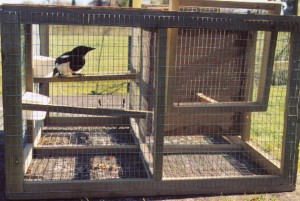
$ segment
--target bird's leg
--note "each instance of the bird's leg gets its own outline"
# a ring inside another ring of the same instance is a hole
[[[85,76],[85,74],[79,73],[77,73],[73,72],[72,75],[80,76],[81,77]]]
[[[58,78],[62,79],[64,76],[64,74],[60,72],[59,71]]]

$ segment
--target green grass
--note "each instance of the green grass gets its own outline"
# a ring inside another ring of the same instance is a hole
[[[267,112],[258,112],[252,113],[251,122],[251,139],[263,148],[267,152],[276,157],[274,158],[279,160],[281,154],[282,140],[284,121],[285,96],[286,92],[286,86],[272,86],[270,92],[269,104]]]

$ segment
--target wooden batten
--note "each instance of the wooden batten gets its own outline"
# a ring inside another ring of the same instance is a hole
[[[262,59],[260,73],[259,83],[258,87],[257,102],[262,105],[267,107],[268,105],[269,98],[270,92],[271,81],[273,70],[275,53],[276,49],[276,45],[278,32],[274,31],[275,32],[269,32],[265,33],[264,40],[264,46],[262,55]]]
[[[250,59],[246,60],[245,67],[247,69],[252,69],[245,73],[245,86],[246,92],[244,89],[243,94],[244,96],[245,94],[245,100],[249,101],[253,101],[253,88],[254,90],[253,84],[253,80],[255,69],[255,60],[256,50],[257,36],[257,32],[252,32],[251,35],[251,39],[247,41],[247,50],[246,56]],[[240,118],[240,123],[242,123],[241,136],[244,141],[249,141],[250,139],[251,119],[252,112],[242,112]]]
[[[24,24],[25,42],[25,57],[26,75],[26,91],[29,92],[33,92],[33,75],[32,64],[33,66],[32,57],[32,48],[33,44],[32,39],[32,25],[30,24],[26,24],[25,26]],[[33,142],[32,136],[33,136],[34,125],[34,121],[30,120],[27,120],[27,124],[28,142],[31,143]]]
[[[55,126],[53,127],[62,126],[60,127],[69,126],[79,126],[83,127],[98,126],[109,126],[107,127],[116,126],[129,126],[129,117],[114,117],[106,116],[104,117],[52,117],[46,120],[45,122],[45,126]]]
[[[153,178],[153,167],[150,165],[154,163],[153,159],[153,154],[150,150],[148,145],[145,142],[144,136],[140,135],[140,133],[136,119],[132,118],[130,118],[130,124],[132,129],[134,140],[135,138],[136,143],[139,147],[140,155],[142,159],[143,164],[147,174],[148,178]]]
[[[128,73],[126,74],[121,74],[103,75],[94,75],[76,76],[66,76],[61,78],[57,77],[50,77],[40,78],[38,77],[34,78],[34,82],[37,83],[41,83],[60,82],[70,82],[89,81],[99,81],[118,80],[133,80],[137,79],[139,75],[137,74],[132,73]]]
[[[33,146],[37,146],[39,141],[41,137],[43,127],[44,123],[43,125],[43,120],[36,120],[38,121],[34,121],[34,124],[32,136],[33,142],[32,140]]]
[[[200,28],[228,30],[228,27],[242,31],[243,30],[254,30],[271,31],[275,30],[280,31],[287,31],[296,30],[298,19],[288,16],[245,15],[220,13],[201,13],[191,12],[187,13],[183,12],[166,12],[158,10],[134,9],[123,8],[121,9],[115,9],[104,7],[98,7],[97,9],[89,7],[82,7],[74,6],[70,7],[66,6],[48,6],[44,5],[35,6],[8,4],[2,6],[3,14],[7,10],[25,13],[20,16],[20,22],[26,24],[30,23],[35,24],[60,24],[94,26],[114,26],[131,27],[164,28],[178,28],[182,27],[189,28]],[[138,20],[140,16],[152,16],[151,21]],[[201,19],[217,19],[224,19],[219,21],[214,21],[213,25],[207,21]],[[41,13],[46,13],[55,16],[55,20],[49,21],[49,15],[43,14]],[[31,13],[34,13],[34,17],[32,17]],[[92,14],[93,18],[89,18]],[[289,23],[284,22],[289,21]]]
[[[73,145],[68,145],[70,146],[64,145],[60,145],[62,146],[38,146],[34,148],[34,154],[39,155],[58,155],[60,156],[76,154],[80,153],[81,154],[103,154],[110,153],[108,154],[121,153],[129,153],[127,154],[134,153],[138,153],[139,149],[138,145],[117,145],[93,146],[89,146],[81,145],[83,146],[77,145],[79,146]]]
[[[173,145],[165,144],[164,147],[164,153],[171,154],[186,154],[205,153],[217,153],[238,152],[242,152],[244,149],[242,145],[238,144],[226,144],[206,145]]]
[[[183,112],[191,114],[195,114],[203,112],[213,113],[216,112],[220,113],[235,112],[262,112],[267,110],[267,109],[266,105],[262,105],[254,102],[223,102],[209,103],[189,102],[184,102],[180,103],[174,103],[173,105],[176,110],[178,113]]]
[[[50,42],[49,29],[50,29],[48,24],[45,24],[37,23],[39,28],[40,48],[40,55],[48,57],[49,55],[50,49],[49,40]],[[38,87],[38,92],[41,94],[49,97],[50,92],[49,83],[40,83]],[[47,113],[46,117],[46,121],[49,117],[49,113]]]
[[[198,179],[190,178],[158,181],[151,179],[135,179],[113,180],[108,181],[104,180],[94,181],[68,181],[68,185],[63,181],[28,182],[25,182],[24,187],[25,193],[21,194],[8,194],[8,198],[13,199],[43,199],[59,198],[106,197],[142,196],[182,195],[205,194],[205,195],[214,194],[218,192],[222,195],[232,193],[257,193],[274,192],[293,191],[296,186],[285,185],[281,178],[277,176],[263,176],[252,176],[220,178],[206,178]],[[127,188],[121,188],[125,186]]]
[[[255,2],[251,1],[247,1],[225,0],[203,0],[199,1],[195,0],[182,0],[180,5],[183,6],[192,6],[207,7],[226,8],[248,9],[254,9],[273,10],[281,10],[281,3],[275,2],[261,2],[257,1]]]
[[[172,106],[174,101],[175,85],[175,81],[176,77],[174,77],[175,75],[176,59],[177,46],[178,36],[178,28],[174,28],[172,29],[168,29],[167,32],[166,56],[166,67],[167,65],[166,74],[166,83],[165,90],[166,90],[165,94],[166,98],[165,99],[165,103],[166,111],[172,111]],[[178,11],[179,9],[179,5],[180,1],[176,0],[173,0],[169,2],[169,11]]]
[[[27,171],[32,160],[33,154],[33,144],[29,143],[24,147],[23,154],[24,160],[23,171],[24,169],[24,173],[25,175]]]
[[[21,107],[25,110],[41,111],[54,112],[64,113],[81,114],[95,115],[106,116],[110,116],[129,117],[142,118],[146,118],[147,114],[152,112],[144,111],[138,111],[122,109],[118,109],[100,108],[82,107],[54,105],[52,104],[47,105],[37,104],[23,103]]]

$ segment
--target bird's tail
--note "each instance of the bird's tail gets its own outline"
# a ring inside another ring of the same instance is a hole
[[[57,74],[59,74],[59,71],[56,66],[53,70],[53,77]]]

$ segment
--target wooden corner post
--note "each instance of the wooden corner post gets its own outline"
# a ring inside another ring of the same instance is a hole
[[[281,167],[282,175],[287,183],[295,185],[298,165],[298,151],[300,127],[300,115],[299,111],[300,107],[300,99],[299,95],[300,91],[300,85],[299,81],[300,73],[300,33],[292,33],[290,40],[291,47],[290,48],[290,54],[288,76],[288,82],[286,96],[286,101],[284,121],[284,126],[282,148]]]
[[[22,95],[21,62],[21,34],[19,18],[19,12],[2,12],[2,27],[1,34],[2,54],[3,90],[3,110],[4,122],[5,144],[5,166],[6,188],[6,194],[15,193],[23,192],[23,181],[24,177],[23,166],[23,134],[22,111],[22,106],[21,101]]]
[[[156,101],[155,112],[155,129],[154,134],[155,132],[154,151],[154,180],[161,180],[163,173],[162,174],[163,168],[163,157],[164,135],[164,131],[165,105],[165,98],[166,90],[165,92],[166,82],[166,72],[167,68],[166,63],[167,41],[167,29],[159,29],[157,36],[157,59],[156,82],[156,92],[155,97]]]
[[[166,61],[167,70],[166,73],[166,105],[167,111],[172,111],[173,105],[174,100],[173,99],[175,88],[175,79],[174,75],[175,75],[176,55],[178,36],[178,28],[169,28],[167,32],[167,47],[166,52],[167,50]],[[171,0],[169,4],[169,11],[178,11],[179,9],[180,0]]]

